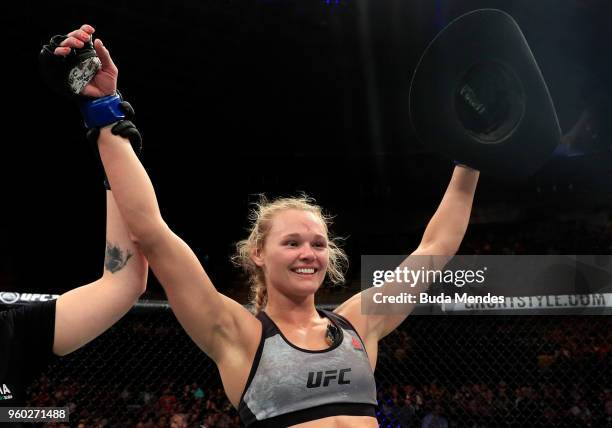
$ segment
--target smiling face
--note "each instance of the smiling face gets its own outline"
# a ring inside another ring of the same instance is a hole
[[[289,209],[281,211],[274,215],[262,249],[252,255],[253,261],[263,270],[267,287],[271,287],[285,295],[304,297],[315,293],[322,283],[325,277],[329,262],[329,255],[328,240],[326,228],[320,217],[311,212],[293,209]]]
[[[298,197],[279,198],[269,202],[263,195],[250,214],[251,227],[248,237],[236,243],[236,252],[232,259],[235,264],[243,268],[249,277],[253,313],[258,313],[266,307],[268,300],[268,283],[272,288],[272,294],[285,293],[286,297],[295,298],[297,294],[312,297],[326,276],[334,284],[344,283],[344,275],[349,261],[347,256],[337,243],[338,239],[329,234],[328,228],[331,224],[331,219],[314,200],[305,195]]]

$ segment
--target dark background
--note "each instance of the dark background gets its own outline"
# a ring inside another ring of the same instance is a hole
[[[101,274],[104,248],[104,194],[101,169],[94,152],[85,139],[79,113],[71,101],[59,98],[44,86],[37,72],[37,53],[52,34],[65,33],[87,23],[94,26],[120,69],[119,88],[136,109],[136,121],[144,137],[144,163],[155,185],[163,215],[170,226],[192,246],[220,290],[239,283],[238,270],[228,262],[234,243],[246,235],[248,206],[260,192],[272,197],[306,192],[336,216],[334,231],[345,238],[352,265],[350,279],[357,277],[360,254],[403,254],[414,249],[450,178],[452,162],[432,153],[416,138],[410,126],[407,107],[410,79],[422,51],[441,28],[459,15],[478,8],[499,8],[510,13],[521,27],[548,84],[564,134],[572,129],[583,113],[589,110],[589,127],[577,139],[587,147],[581,156],[553,159],[533,177],[515,182],[482,175],[470,228],[461,252],[564,252],[609,253],[611,160],[610,103],[612,66],[610,61],[611,13],[605,0],[473,1],[412,1],[278,0],[189,2],[180,0],[166,3],[69,1],[42,3],[23,1],[4,6],[4,146],[1,177],[4,189],[0,228],[0,291],[62,292],[95,279]],[[161,289],[152,279],[147,297],[162,297]]]

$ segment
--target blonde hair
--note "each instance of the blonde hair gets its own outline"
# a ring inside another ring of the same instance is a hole
[[[251,300],[255,314],[264,309],[267,303],[267,291],[263,269],[255,264],[251,257],[252,249],[260,250],[263,248],[266,238],[270,230],[274,216],[280,212],[291,209],[309,212],[317,216],[322,222],[328,237],[329,260],[326,275],[333,284],[340,284],[344,282],[344,275],[348,266],[348,258],[344,252],[337,243],[338,239],[330,236],[329,227],[332,223],[332,217],[324,213],[321,207],[315,203],[314,199],[304,195],[298,197],[280,198],[269,201],[264,195],[260,195],[260,200],[255,204],[249,216],[251,224],[248,238],[240,241],[236,245],[236,252],[232,259],[235,264],[243,268],[249,277]]]

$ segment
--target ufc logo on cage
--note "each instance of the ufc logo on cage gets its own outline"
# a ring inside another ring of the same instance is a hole
[[[342,385],[350,384],[350,380],[344,378],[345,374],[351,371],[351,368],[344,368],[346,369],[334,370],[321,371],[313,372],[309,372],[308,375],[307,388],[316,388],[321,386],[321,382],[323,379],[323,387],[328,387],[331,381],[335,380],[337,377],[337,384]]]

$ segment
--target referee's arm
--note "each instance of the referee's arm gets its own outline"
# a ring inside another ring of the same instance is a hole
[[[57,298],[53,350],[56,355],[65,355],[81,347],[101,334],[127,313],[145,290],[148,270],[147,262],[130,238],[128,231],[117,208],[111,191],[107,191],[106,253],[104,260],[104,270],[101,278],[91,283],[72,290]]]

